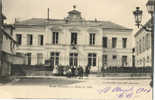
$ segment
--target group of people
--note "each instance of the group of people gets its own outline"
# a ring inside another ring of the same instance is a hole
[[[54,65],[53,74],[56,75],[60,76],[75,77],[79,77],[83,78],[84,74],[86,76],[88,76],[90,72],[90,66],[86,66],[85,69],[81,66],[66,66],[56,65],[55,67]]]

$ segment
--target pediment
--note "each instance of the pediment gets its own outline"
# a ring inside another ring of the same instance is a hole
[[[96,33],[97,32],[99,31],[95,28],[89,28],[87,31],[91,33],[92,32]]]
[[[50,28],[52,32],[53,31],[57,31],[56,32],[62,31],[61,27],[57,26],[54,26]]]
[[[80,29],[76,27],[73,27],[69,29],[69,31],[74,32],[80,32]]]

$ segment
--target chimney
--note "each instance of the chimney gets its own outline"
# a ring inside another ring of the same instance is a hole
[[[47,20],[49,20],[49,9],[48,7],[47,14]]]

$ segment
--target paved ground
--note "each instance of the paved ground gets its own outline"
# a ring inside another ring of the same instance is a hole
[[[55,77],[31,77],[27,78],[17,79],[11,83],[5,85],[1,85],[0,88],[0,98],[4,97],[15,98],[73,98],[77,100],[84,100],[88,99],[97,100],[116,100],[120,99],[125,100],[152,100],[152,89],[149,85],[149,84],[151,80],[150,79],[140,78],[121,78],[117,77],[113,78],[109,78],[91,77],[86,78],[86,77],[83,79],[75,78]]]

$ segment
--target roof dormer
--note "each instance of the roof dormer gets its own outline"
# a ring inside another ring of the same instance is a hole
[[[81,11],[80,13],[77,9],[76,11],[76,6],[74,4],[73,8],[74,9],[68,12],[67,20],[74,21],[78,21],[82,20],[81,13]]]

